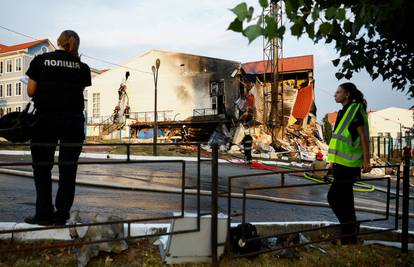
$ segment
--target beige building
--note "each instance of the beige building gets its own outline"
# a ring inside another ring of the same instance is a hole
[[[32,98],[28,98],[26,85],[20,80],[27,70],[31,61],[36,55],[55,50],[55,48],[48,39],[44,39],[36,41],[9,46],[8,45],[0,44],[0,116],[15,111],[21,111]]]
[[[376,136],[398,138],[401,130],[403,137],[414,125],[414,110],[412,110],[394,107],[390,107],[388,108],[371,112],[370,111],[368,115],[370,128],[370,136]]]
[[[115,107],[119,105],[119,97],[118,90],[125,77],[127,70],[130,74],[126,84],[126,92],[128,96],[128,106],[130,110],[129,120],[124,128],[125,132],[129,132],[128,127],[134,123],[154,120],[154,78],[151,68],[155,63],[157,58],[161,60],[158,79],[158,100],[157,107],[158,121],[182,121],[193,117],[210,115],[214,116],[231,117],[234,113],[235,108],[234,101],[240,96],[239,83],[233,72],[241,66],[239,62],[188,54],[155,50],[152,50],[144,54],[136,57],[120,66],[109,70],[94,78],[92,82],[92,86],[88,88],[88,136],[98,135],[96,125],[104,123],[112,123],[110,118],[113,117]]]

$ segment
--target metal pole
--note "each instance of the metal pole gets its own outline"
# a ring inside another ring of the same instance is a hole
[[[392,154],[391,149],[391,139],[392,138],[388,137],[388,150],[387,161],[389,162],[391,158],[391,152]]]
[[[158,76],[158,72],[160,64],[160,60],[158,58],[156,61],[156,66],[152,66],[152,73],[153,71],[155,89],[154,94],[154,118],[153,137],[153,156],[157,156],[158,155],[157,150],[157,137],[158,133],[157,106],[157,92]]]
[[[397,174],[396,191],[396,199],[395,208],[396,212],[395,217],[395,229],[398,230],[399,224],[400,215],[399,214],[399,209],[400,195],[400,191],[401,171],[399,166],[397,169]]]
[[[375,153],[375,138],[373,137],[371,137],[371,143],[370,141],[371,147],[371,156],[372,158]]]
[[[200,201],[200,186],[201,168],[201,145],[199,144],[197,144],[197,219],[197,229],[200,229],[200,216],[201,212]]]
[[[402,124],[400,123],[399,122],[400,126],[400,141],[399,139],[400,147],[400,158],[402,159],[403,154],[402,153]]]
[[[211,165],[212,167],[211,172],[212,176],[211,195],[211,247],[212,251],[211,254],[212,258],[211,267],[218,267],[217,242],[217,235],[218,231],[217,226],[218,221],[217,217],[218,211],[218,172],[218,145],[213,143],[212,148],[212,161]]]
[[[409,183],[410,163],[410,159],[411,159],[410,155],[406,155],[404,159],[403,176],[403,190],[402,211],[402,227],[401,246],[403,254],[408,252],[408,237],[409,215]]]
[[[381,155],[380,152],[380,136],[378,136],[377,139],[377,155],[379,159]]]

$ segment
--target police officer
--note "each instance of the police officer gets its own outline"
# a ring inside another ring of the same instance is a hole
[[[251,136],[248,130],[247,131],[246,129],[244,138],[242,140],[243,147],[244,149],[245,159],[245,163],[247,164],[251,164],[252,162],[252,154],[251,156],[252,148],[253,139]]]
[[[342,104],[343,108],[339,111],[332,136],[329,144],[328,157],[329,167],[333,169],[333,175],[334,179],[327,196],[329,204],[341,224],[341,244],[357,243],[356,235],[358,231],[358,226],[356,220],[353,192],[353,184],[361,176],[361,166],[364,173],[370,171],[368,122],[366,113],[367,103],[361,91],[352,83],[347,82],[340,85],[337,90],[335,96],[335,101]]]
[[[84,101],[83,92],[84,88],[91,85],[90,67],[81,62],[78,52],[80,40],[78,34],[73,31],[67,30],[62,32],[57,41],[60,50],[36,56],[31,62],[26,74],[29,78],[27,91],[34,103],[39,121],[35,127],[31,143],[32,164],[36,191],[36,211],[34,216],[25,218],[26,223],[45,225],[64,225],[69,217],[70,210],[73,203],[75,192],[75,183],[78,159],[82,149],[82,144],[85,138],[84,131]],[[58,142],[60,142],[59,153],[59,186],[55,201],[56,212],[52,203],[52,188],[51,171],[53,167],[55,150]]]

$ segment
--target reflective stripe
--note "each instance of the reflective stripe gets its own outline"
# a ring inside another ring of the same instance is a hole
[[[349,155],[343,152],[332,149],[330,149],[329,148],[328,153],[333,155],[337,155],[345,159],[350,160],[358,160],[362,159],[362,154],[358,155]]]
[[[343,132],[354,117],[355,113],[359,107],[360,104],[351,104],[349,111],[350,112],[346,112],[346,115],[345,119],[341,119],[341,123],[342,122],[340,126],[341,126],[339,130],[335,133],[339,134],[343,134],[341,133]]]
[[[352,140],[341,135],[337,134],[332,134],[332,137],[330,138],[334,138],[343,142],[348,145],[353,146]]]
[[[359,146],[360,144],[360,140],[359,136],[355,142],[352,142],[352,139],[350,139],[344,136],[337,134],[332,134],[332,138],[334,138],[341,141],[346,144],[350,146],[354,146],[352,147]]]

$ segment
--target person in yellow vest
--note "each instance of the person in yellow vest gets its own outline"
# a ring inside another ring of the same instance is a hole
[[[359,227],[356,220],[353,191],[353,184],[361,175],[361,167],[364,174],[371,170],[369,152],[369,138],[367,112],[366,114],[367,103],[362,93],[353,83],[348,82],[340,85],[335,94],[335,102],[342,104],[343,108],[339,111],[329,145],[328,156],[329,167],[332,171],[334,179],[327,196],[328,201],[330,206],[341,224],[341,230],[340,239],[342,244],[355,244],[357,241],[357,235]]]

